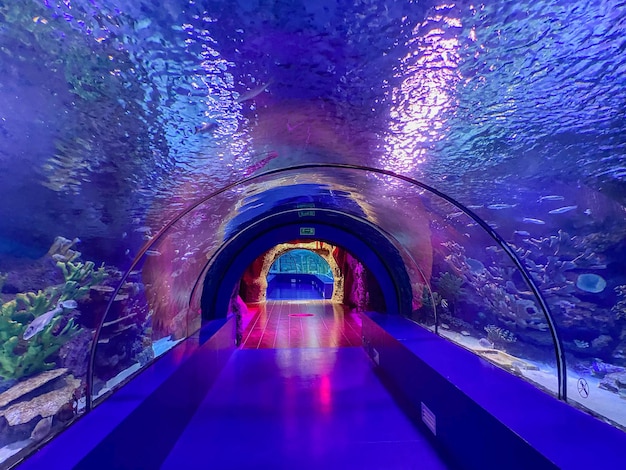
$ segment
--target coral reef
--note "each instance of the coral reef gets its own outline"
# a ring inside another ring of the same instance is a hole
[[[107,275],[103,265],[96,270],[93,262],[80,263],[69,261],[57,261],[57,266],[61,269],[65,282],[59,285],[51,286],[37,292],[21,292],[16,294],[14,299],[0,305],[0,377],[7,379],[17,379],[56,367],[56,360],[49,360],[80,329],[72,315],[66,315],[63,306],[71,305],[71,309],[77,307],[75,301],[87,296],[91,287],[102,282]],[[71,242],[63,237],[57,237],[49,252],[76,259],[75,253],[70,248],[76,241]]]
[[[464,281],[461,277],[455,275],[449,272],[443,272],[434,282],[436,289],[443,299],[445,299],[449,302],[455,302],[461,294],[461,287]]]
[[[74,261],[81,256],[80,252],[71,248],[81,240],[76,237],[72,241],[61,236],[57,236],[54,241],[47,254],[49,256],[55,261],[68,262]]]
[[[612,312],[615,313],[615,318],[618,320],[626,320],[626,285],[621,285],[614,288],[614,289],[618,296],[619,300],[611,309]]]
[[[61,295],[61,300],[73,299],[76,300],[85,297],[93,286],[101,283],[106,278],[107,274],[103,264],[96,271],[94,262],[89,261],[85,263],[74,263],[70,261],[64,262],[58,261],[57,265],[63,273],[65,280]]]

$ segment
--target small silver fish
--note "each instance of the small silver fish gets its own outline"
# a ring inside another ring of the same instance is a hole
[[[565,213],[576,209],[579,207],[576,205],[572,205],[574,206],[567,206],[552,210],[547,213],[551,214],[560,214]]]
[[[584,214],[589,215],[587,216],[591,215],[592,212],[591,209],[586,209],[584,212]]]
[[[212,132],[218,128],[218,124],[214,122],[211,122],[207,123],[202,123],[202,125],[198,126],[195,127],[194,134],[199,134],[208,133]]]
[[[64,309],[76,309],[78,305],[76,301],[72,299],[67,299],[69,300],[62,301],[57,304],[57,306],[61,306]]]
[[[527,231],[523,230],[518,230],[514,231],[514,234],[522,236],[528,236],[532,235]]]
[[[522,222],[526,223],[530,223],[534,224],[541,225],[545,224],[545,221],[538,219],[532,218],[528,218],[526,217],[522,219]]]
[[[62,302],[58,302],[55,308],[41,315],[35,319],[28,325],[23,334],[23,340],[29,340],[44,329],[49,324],[53,317],[60,313],[65,309],[73,309],[77,308],[77,302],[70,299]]]
[[[157,250],[147,250],[145,253],[146,256],[161,256],[162,253]]]
[[[493,210],[499,210],[513,208],[517,206],[517,204],[490,204],[492,205],[488,205],[487,208]]]
[[[274,79],[270,79],[268,82],[257,87],[251,89],[246,92],[241,94],[236,100],[237,103],[241,103],[245,101],[253,99],[259,95],[263,92],[270,86]]]
[[[538,200],[538,202],[549,201],[558,201],[566,199],[562,196],[558,195],[548,195],[546,196],[540,196]]]
[[[449,307],[448,306],[448,302],[444,299],[442,299],[441,302],[441,306],[445,308]]]

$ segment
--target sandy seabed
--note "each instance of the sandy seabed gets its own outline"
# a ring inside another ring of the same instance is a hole
[[[626,429],[626,399],[621,398],[618,394],[599,388],[600,383],[602,379],[588,375],[571,374],[568,370],[567,386],[568,400],[574,407],[581,407],[588,410],[600,420],[616,423]],[[557,391],[557,370],[555,365],[521,358],[519,359],[536,367],[540,370],[520,370],[523,377],[556,395]],[[470,350],[482,349],[478,342],[479,340],[471,336],[467,336],[452,331],[439,329],[441,335]],[[578,385],[581,378],[589,384],[589,395],[585,398],[579,394]]]

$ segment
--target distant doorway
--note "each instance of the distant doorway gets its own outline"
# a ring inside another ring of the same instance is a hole
[[[315,252],[305,249],[293,249],[279,256],[271,266],[267,275],[267,300],[312,300],[331,299],[333,294],[334,279],[332,270],[327,261]]]

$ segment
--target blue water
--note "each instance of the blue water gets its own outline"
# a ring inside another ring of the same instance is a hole
[[[3,9],[2,62],[3,73],[0,162],[2,170],[3,232],[21,233],[28,243],[41,246],[77,223],[84,238],[117,238],[132,231],[134,220],[152,217],[157,225],[163,221],[190,197],[237,178],[272,149],[280,152],[267,168],[307,161],[339,161],[380,166],[431,181],[468,204],[501,199],[503,182],[535,191],[555,182],[606,194],[624,203],[624,130],[621,117],[624,99],[624,8],[613,2],[496,2],[480,8],[464,1],[448,7],[431,2],[284,2],[269,7],[257,2],[163,2],[83,1],[65,2],[23,0]],[[237,103],[237,96],[271,80],[270,86],[254,100]],[[216,132],[193,134],[202,121],[218,123]],[[19,194],[35,195],[47,204],[32,211],[35,201],[20,199]],[[136,240],[124,242],[133,250]]]

